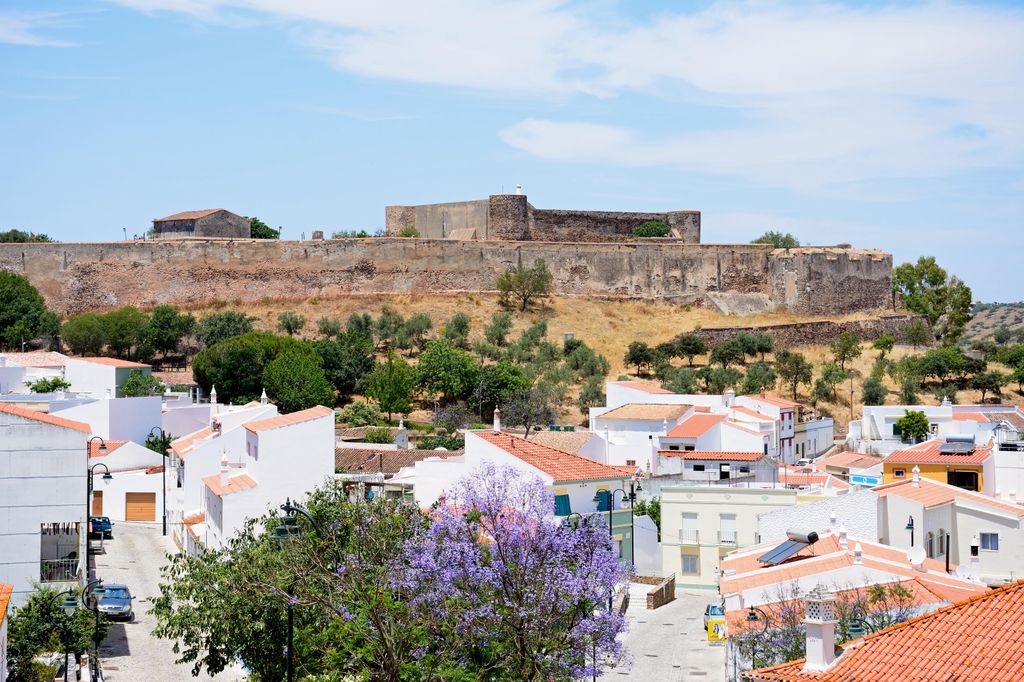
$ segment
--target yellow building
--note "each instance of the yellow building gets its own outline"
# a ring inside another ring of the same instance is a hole
[[[919,468],[920,477],[978,492],[991,492],[985,489],[986,482],[990,487],[994,484],[992,450],[990,446],[965,442],[949,441],[940,438],[926,441],[903,450],[896,451],[883,461],[883,485],[911,477],[914,467]]]

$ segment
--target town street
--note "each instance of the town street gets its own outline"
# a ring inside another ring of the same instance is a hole
[[[191,665],[176,664],[171,642],[154,637],[151,633],[156,619],[148,613],[153,601],[159,593],[160,568],[165,562],[165,552],[177,551],[170,539],[161,536],[161,523],[116,522],[114,526],[114,539],[104,541],[106,553],[94,556],[97,576],[106,583],[119,583],[127,585],[135,598],[134,605],[135,619],[131,622],[112,622],[107,638],[99,648],[105,680],[120,682],[147,680],[192,680]],[[244,675],[224,673],[212,678],[204,670],[201,679],[227,682],[244,679]]]

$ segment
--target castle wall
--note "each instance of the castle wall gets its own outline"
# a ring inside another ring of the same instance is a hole
[[[665,221],[673,231],[672,237],[683,242],[696,244],[700,242],[700,211],[675,211],[668,213],[650,213],[538,209],[530,207],[529,239],[539,241],[582,242],[593,241],[624,241],[631,238],[632,231],[642,223],[653,220]]]
[[[776,307],[827,314],[884,308],[890,301],[891,256],[877,251],[798,249],[791,253],[761,245],[685,245],[668,242],[602,243],[583,244],[385,238],[303,241],[255,240],[187,240],[105,243],[0,244],[0,268],[27,275],[54,309],[64,313],[126,305],[149,306],[165,303],[198,305],[217,300],[259,301],[263,297],[326,297],[357,293],[493,292],[498,275],[515,264],[544,259],[553,274],[555,294],[626,297],[725,307],[732,301],[755,301],[761,310]],[[805,282],[813,284],[810,296],[805,291]]]

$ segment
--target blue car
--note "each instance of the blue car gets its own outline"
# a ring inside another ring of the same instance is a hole
[[[99,611],[112,620],[132,621],[134,617],[132,603],[134,598],[125,584],[106,584],[104,592],[98,603]]]
[[[89,536],[92,539],[112,539],[112,523],[108,517],[104,516],[89,516],[90,527]]]

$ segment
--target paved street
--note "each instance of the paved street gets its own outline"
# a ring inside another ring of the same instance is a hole
[[[623,640],[635,659],[631,671],[610,674],[606,679],[641,680],[647,682],[705,680],[709,682],[723,682],[725,678],[725,646],[709,644],[703,626],[703,612],[706,605],[718,596],[713,590],[676,590],[676,600],[656,610],[646,610],[646,594],[652,586],[633,583],[631,587],[630,606],[627,612],[630,622],[630,629]]]
[[[114,528],[114,539],[105,541],[106,554],[94,556],[97,576],[107,583],[122,583],[128,586],[135,597],[134,605],[135,619],[131,622],[112,622],[107,638],[100,648],[100,655],[106,680],[114,682],[135,682],[143,680],[159,680],[163,681],[192,680],[191,665],[177,665],[171,642],[153,637],[150,633],[155,625],[155,618],[147,613],[151,606],[151,600],[158,596],[159,570],[165,560],[164,552],[177,551],[170,539],[162,537],[160,523],[133,523],[117,522]],[[244,679],[242,675],[221,674],[211,679],[204,671],[200,679],[227,682]]]

